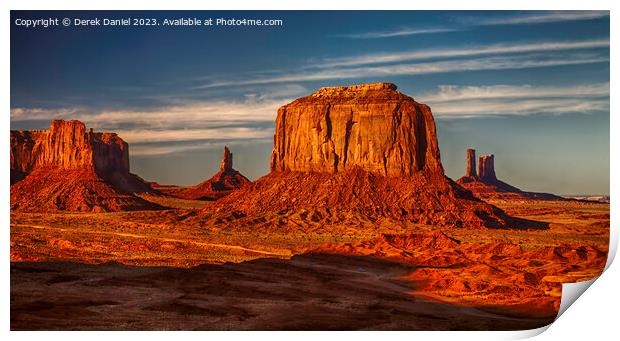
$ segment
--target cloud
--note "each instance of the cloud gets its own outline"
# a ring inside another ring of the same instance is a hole
[[[470,59],[420,63],[398,64],[349,68],[338,68],[322,70],[306,70],[306,71],[252,79],[230,80],[221,81],[205,84],[201,88],[211,88],[229,86],[254,85],[293,82],[314,81],[336,79],[354,79],[358,78],[430,74],[469,71],[500,70],[535,68],[608,62],[610,57],[604,55],[588,53],[589,54],[571,54],[563,56],[554,56],[534,54],[511,56],[504,56]]]
[[[208,83],[197,86],[193,89],[212,89],[235,86],[251,86],[337,79],[350,79],[370,77],[427,74],[466,71],[518,69],[594,63],[609,61],[608,53],[596,52],[583,53],[579,50],[609,48],[609,39],[592,39],[590,40],[531,42],[526,43],[498,44],[417,50],[397,52],[366,54],[335,58],[326,58],[298,68],[296,71],[257,75],[247,74],[243,77],[229,77],[219,80],[212,78]],[[413,61],[421,61],[417,63],[409,63]]]
[[[604,112],[609,110],[609,83],[594,84],[560,87],[556,86],[506,85],[480,86],[440,86],[436,91],[416,96],[416,99],[430,105],[435,116],[446,119],[453,118],[465,118],[491,116],[579,113]]]
[[[468,118],[488,116],[502,116],[517,115],[522,116],[536,114],[555,114],[578,113],[589,113],[609,110],[609,101],[602,99],[594,99],[586,101],[575,99],[548,100],[544,99],[527,99],[514,102],[497,100],[485,101],[479,100],[466,103],[459,103],[455,102],[438,104],[429,103],[433,109],[434,114],[439,118]]]
[[[476,86],[454,86],[446,85],[440,86],[438,92],[422,95],[425,100],[435,102],[445,102],[478,99],[513,98],[518,98],[533,97],[540,98],[563,97],[592,97],[609,96],[610,83],[602,83],[583,85],[561,87],[555,86],[539,87],[541,86],[522,85],[518,86],[510,85]]]
[[[296,98],[307,94],[311,91],[307,88],[298,84],[283,84],[276,87],[272,87],[268,88],[268,91],[265,91],[265,87],[261,86],[260,89],[255,89],[256,91],[251,91],[245,94],[245,98],[249,100],[262,101],[266,101],[277,100],[281,102],[281,99],[285,99]]]
[[[130,109],[122,110],[105,110],[94,112],[81,108],[54,109],[32,108],[11,108],[11,122],[46,121],[53,119],[77,119],[98,131],[113,131],[126,141],[132,145],[131,150],[132,155],[158,155],[180,151],[205,148],[215,141],[228,140],[243,141],[267,139],[273,138],[273,127],[278,107],[291,101],[287,99],[263,99],[262,95],[245,101],[201,101],[151,110]],[[151,145],[157,143],[169,143],[169,146]]]
[[[198,140],[206,140],[236,139],[238,140],[264,138],[272,137],[274,132],[273,128],[259,127],[236,127],[225,127],[194,129],[144,129],[118,130],[114,131],[121,137],[128,142],[133,143],[173,142],[180,142]]]
[[[536,12],[524,15],[519,15],[497,18],[479,18],[468,21],[471,23],[482,26],[489,25],[510,25],[533,24],[548,23],[553,22],[576,21],[597,19],[609,16],[609,11],[551,11],[547,12]]]
[[[366,32],[335,35],[335,37],[351,39],[376,39],[428,34],[465,31],[472,28],[478,26],[509,25],[538,24],[557,22],[589,20],[603,18],[609,16],[609,11],[545,11],[497,17],[472,17],[464,19],[459,18],[461,24],[454,27],[420,28],[410,27],[405,27],[391,30]]]
[[[136,156],[141,157],[147,157],[181,153],[195,150],[216,149],[221,149],[224,144],[230,147],[233,146],[239,146],[260,143],[268,143],[272,141],[272,137],[268,137],[270,138],[236,140],[211,142],[211,141],[196,143],[186,143],[170,145],[140,145],[140,144],[131,146],[130,151],[132,157]]]
[[[400,52],[369,54],[340,58],[327,59],[315,66],[322,68],[327,68],[345,66],[356,66],[373,64],[394,63],[408,61],[438,58],[470,57],[474,56],[507,54],[541,52],[549,52],[610,47],[610,43],[608,39],[599,39],[597,40],[565,41],[535,42],[533,43],[518,43],[469,46],[457,48],[417,50]]]
[[[380,31],[357,33],[334,35],[336,37],[352,39],[374,39],[407,36],[426,34],[440,33],[447,32],[460,31],[460,28],[417,28],[419,29],[411,28],[400,28],[400,29],[389,31]]]
[[[278,107],[290,101],[289,99],[277,100],[272,99],[263,101],[200,101],[187,104],[160,108],[153,110],[126,109],[122,110],[104,110],[96,112],[92,112],[87,109],[81,108],[50,109],[34,108],[11,108],[11,122],[30,121],[37,121],[64,118],[80,120],[97,129],[117,129],[127,125],[144,127],[150,129],[159,129],[175,127],[204,127],[235,124],[262,122],[273,122]]]
[[[254,143],[258,141],[272,141],[277,108],[310,91],[304,87],[296,84],[278,84],[265,86],[246,87],[235,92],[236,99],[201,99],[198,94],[146,94],[142,96],[150,101],[148,106],[116,108],[104,107],[98,110],[92,107],[34,108],[17,107],[10,110],[11,125],[46,128],[51,119],[78,119],[96,131],[113,131],[131,145],[131,155],[136,156],[160,155],[214,147],[221,148],[223,141],[227,144]]]

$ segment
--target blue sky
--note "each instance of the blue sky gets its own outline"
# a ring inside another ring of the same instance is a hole
[[[211,176],[218,168],[224,143],[230,146],[235,155],[235,167],[253,180],[267,173],[277,107],[322,87],[384,81],[397,83],[400,91],[431,106],[436,119],[443,166],[454,180],[464,173],[465,148],[474,147],[481,153],[495,153],[497,176],[521,189],[566,194],[609,194],[609,13],[596,11],[574,12],[507,11],[301,12],[275,11],[247,12],[11,12],[11,129],[44,129],[52,118],[79,119],[98,130],[117,131],[130,145],[132,171],[147,179],[164,183],[195,184]],[[162,19],[187,17],[283,19],[283,26],[259,27],[66,27],[26,28],[14,25],[17,18],[49,18],[110,18],[137,17]]]

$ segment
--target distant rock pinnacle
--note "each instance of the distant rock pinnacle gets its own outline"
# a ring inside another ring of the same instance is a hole
[[[229,172],[233,171],[233,155],[227,147],[225,145],[224,150],[223,158],[221,162],[220,169],[221,172]]]
[[[468,150],[467,148],[467,167],[465,177],[472,177],[472,178],[476,177],[476,151],[473,149],[469,148]]]
[[[200,200],[217,200],[250,183],[250,180],[233,168],[233,153],[225,146],[222,160],[220,164],[220,169],[217,173],[207,180],[196,185],[178,190],[174,190],[169,194],[182,198]]]

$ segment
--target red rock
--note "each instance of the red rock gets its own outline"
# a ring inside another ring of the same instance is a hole
[[[526,192],[497,179],[494,167],[494,155],[481,155],[478,159],[478,173],[473,175],[473,170],[476,166],[475,161],[475,149],[467,149],[467,166],[465,175],[456,181],[460,185],[473,193],[476,197],[484,199],[494,198],[495,199],[530,199],[553,200],[566,200],[564,198],[547,193]]]
[[[430,108],[397,91],[396,85],[389,83],[377,83],[364,85],[322,88],[309,96],[298,99],[282,107],[278,111],[271,164],[272,171],[301,171],[334,172],[348,170],[358,167],[387,176],[397,176],[410,175],[420,171],[443,174],[443,169],[440,162],[434,122]]]
[[[240,219],[270,219],[283,211],[306,212],[320,212],[312,217],[313,221],[331,221],[341,216],[361,216],[370,221],[385,218],[437,225],[473,228],[486,227],[518,227],[516,223],[500,209],[480,201],[446,177],[441,164],[434,120],[430,108],[397,91],[395,85],[387,82],[367,85],[325,88],[282,107],[278,110],[271,163],[271,173],[205,208],[203,217],[208,218],[214,212],[239,212]]]
[[[478,178],[487,181],[492,181],[497,180],[494,168],[494,155],[481,155],[478,160],[479,164],[478,165]]]
[[[83,122],[74,121],[53,120],[50,126],[50,130],[32,131],[11,131],[11,170],[16,170],[26,174],[37,168],[50,167],[62,169],[91,169],[103,176],[116,172],[129,173],[128,145],[114,133],[94,133],[92,129],[86,132]]]
[[[469,148],[468,150],[467,148],[467,167],[465,177],[469,177],[474,178],[476,177],[476,172],[475,174],[476,168],[476,153],[474,149]]]
[[[95,133],[91,129],[87,132],[83,122],[73,121],[53,120],[49,130],[21,131],[11,131],[10,145],[11,189],[11,208],[16,209],[44,211],[49,210],[61,210],[84,211],[99,210],[110,211],[127,209],[154,208],[151,204],[131,194],[135,192],[143,192],[150,191],[150,187],[140,178],[129,172],[129,163],[128,144],[114,133]]]
[[[227,172],[234,171],[233,168],[233,156],[227,146],[225,146],[224,149],[224,153],[223,158],[221,162],[220,169],[221,172]]]
[[[233,155],[227,147],[224,147],[224,154],[220,166],[220,171],[209,179],[197,185],[188,188],[167,190],[168,194],[182,198],[190,199],[209,200],[216,200],[229,194],[233,191],[241,188],[251,181],[233,168]]]

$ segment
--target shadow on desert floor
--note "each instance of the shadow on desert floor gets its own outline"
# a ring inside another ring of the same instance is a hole
[[[551,323],[553,318],[520,318],[486,310],[433,301],[413,295],[416,289],[414,282],[398,279],[412,270],[411,266],[367,256],[350,256],[327,254],[305,254],[286,259],[274,259],[266,258],[243,262],[218,265],[202,265],[191,268],[151,267],[135,267],[112,262],[96,265],[68,262],[15,262],[11,264],[11,330],[360,330],[509,330],[537,328]]]

